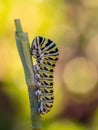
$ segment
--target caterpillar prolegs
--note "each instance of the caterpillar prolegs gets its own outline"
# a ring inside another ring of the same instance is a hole
[[[53,106],[54,99],[53,88],[53,74],[55,65],[58,59],[59,53],[55,43],[52,41],[48,39],[38,36],[33,40],[31,47],[31,54],[36,60],[37,64],[33,66],[35,81],[35,85],[37,88],[36,92],[35,93],[38,97],[39,105],[40,103],[38,110],[41,114],[45,114],[50,111],[52,106]]]

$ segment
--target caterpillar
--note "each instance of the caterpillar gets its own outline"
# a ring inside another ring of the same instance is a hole
[[[59,54],[58,49],[56,46],[56,44],[52,41],[46,38],[40,36],[36,36],[38,37],[35,37],[31,45],[31,49],[30,50],[31,54],[36,60],[37,64],[34,65],[33,68],[34,73],[35,85],[37,89],[35,92],[35,93],[38,97],[39,104],[39,108],[38,109],[39,113],[44,114],[48,113],[51,109],[53,105],[54,100],[53,87],[53,74],[55,65],[58,59]]]

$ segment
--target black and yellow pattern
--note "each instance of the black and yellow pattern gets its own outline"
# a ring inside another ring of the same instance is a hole
[[[35,86],[37,87],[37,91],[34,93],[38,96],[38,100],[40,105],[38,111],[42,114],[44,114],[50,111],[52,106],[53,106],[54,99],[53,90],[53,74],[55,65],[58,59],[58,54],[59,56],[58,50],[55,43],[52,41],[48,39],[41,37],[37,36],[37,38],[36,36],[32,43],[31,50],[31,54],[35,59],[36,57],[36,60],[37,64],[33,66],[35,81]]]

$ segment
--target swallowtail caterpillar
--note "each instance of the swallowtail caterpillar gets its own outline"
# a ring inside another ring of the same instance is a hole
[[[38,110],[41,114],[45,114],[50,111],[53,105],[54,100],[53,87],[53,74],[55,65],[58,59],[59,54],[58,49],[56,46],[56,44],[52,41],[48,39],[38,36],[33,40],[31,47],[31,54],[36,60],[37,64],[33,66],[35,81],[34,80],[35,84],[36,88],[37,86],[37,91],[36,89],[35,93],[38,97],[39,105],[40,103]]]

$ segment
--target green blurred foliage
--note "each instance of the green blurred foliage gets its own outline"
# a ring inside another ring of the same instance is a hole
[[[54,119],[56,120],[48,120],[47,122],[47,120],[43,122],[43,130],[86,130],[86,127],[85,127],[78,123],[67,120],[58,120]]]
[[[70,94],[65,90],[66,85],[64,83],[63,78],[63,74],[65,66],[68,61],[76,56],[85,56],[95,63],[97,60],[97,49],[98,45],[89,47],[89,45],[92,41],[93,36],[97,35],[98,29],[98,14],[97,16],[98,8],[98,2],[94,1],[72,0],[24,0],[0,0],[0,95],[3,95],[2,98],[0,96],[0,100],[5,104],[9,103],[11,105],[5,107],[9,108],[8,110],[3,108],[1,101],[0,104],[0,129],[4,130],[7,129],[11,130],[12,128],[22,130],[29,129],[31,130],[30,121],[30,112],[28,94],[27,87],[25,83],[25,79],[23,70],[21,62],[18,53],[15,43],[15,39],[14,35],[15,31],[14,23],[14,19],[19,18],[22,23],[24,31],[29,32],[30,43],[36,35],[40,35],[51,39],[56,42],[60,52],[60,56],[59,61],[55,70],[54,92],[55,98],[54,106],[49,114],[42,117],[43,121],[43,129],[50,130],[54,129],[61,130],[65,129],[72,130],[85,130],[86,128],[81,124],[71,121],[65,120],[61,120],[58,115],[60,115],[63,110],[66,111],[66,106],[71,103],[69,98]],[[98,126],[96,122],[97,122],[98,114],[95,113],[95,118],[90,121],[94,122],[94,120],[96,124],[92,123],[92,129],[97,130]],[[5,96],[7,100],[3,100]],[[94,97],[90,94],[91,98]],[[84,100],[88,100],[85,97]],[[79,100],[78,103],[82,103]],[[92,57],[93,52],[94,56]],[[98,93],[96,93],[95,96],[97,95]]]

